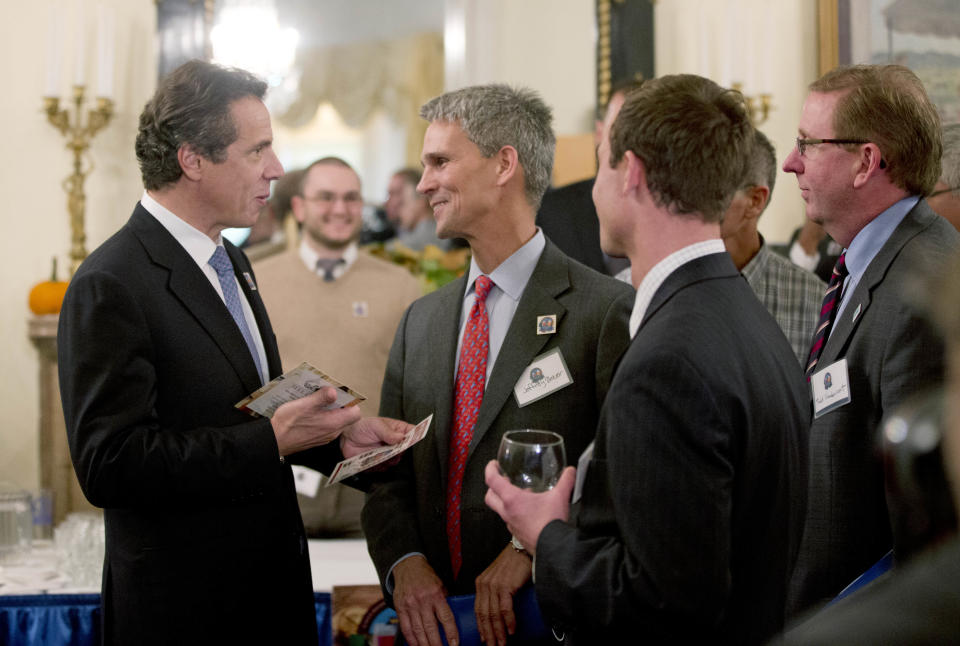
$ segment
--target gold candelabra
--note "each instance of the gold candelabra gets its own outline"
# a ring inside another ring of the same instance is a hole
[[[743,94],[749,119],[754,126],[758,126],[766,121],[772,108],[772,95],[768,93],[762,93],[758,95],[746,95],[743,91],[743,87],[742,83],[734,82],[731,88]]]
[[[96,98],[96,107],[88,110],[86,124],[82,123],[85,88],[83,85],[73,85],[74,118],[72,123],[67,109],[60,109],[59,97],[44,97],[44,109],[50,123],[66,137],[66,149],[73,151],[73,173],[63,181],[63,187],[67,195],[67,205],[70,218],[72,237],[70,256],[71,262],[71,276],[87,255],[85,245],[85,202],[84,181],[93,169],[92,161],[85,171],[83,167],[83,155],[88,151],[93,136],[106,126],[114,114],[113,103],[110,99],[103,97]]]

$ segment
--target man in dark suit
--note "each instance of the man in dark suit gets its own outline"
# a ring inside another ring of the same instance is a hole
[[[791,587],[791,610],[799,611],[829,600],[894,547],[886,498],[884,468],[876,453],[876,432],[883,417],[900,406],[906,397],[942,380],[944,355],[941,339],[907,297],[916,275],[937,275],[960,244],[958,232],[930,209],[921,196],[929,193],[939,177],[941,150],[940,120],[919,79],[904,66],[849,66],[835,69],[812,83],[800,117],[798,144],[783,163],[784,171],[796,174],[806,205],[806,215],[846,249],[836,264],[837,279],[830,282],[820,327],[805,368],[813,391],[814,420],[809,432],[810,452],[809,504],[801,550]]]
[[[429,122],[422,151],[424,174],[417,189],[429,197],[440,238],[459,236],[469,241],[473,256],[467,276],[413,303],[400,323],[388,362],[381,399],[381,413],[410,421],[434,414],[433,427],[426,439],[411,449],[394,472],[371,488],[362,517],[370,551],[409,642],[423,646],[439,644],[438,620],[449,640],[458,634],[444,595],[476,592],[475,612],[480,633],[487,644],[504,644],[515,623],[512,595],[531,578],[531,557],[513,544],[505,525],[484,504],[483,467],[497,452],[504,431],[531,427],[562,432],[570,456],[579,454],[589,443],[618,358],[628,341],[626,328],[631,289],[572,260],[551,244],[535,226],[535,210],[550,178],[554,145],[550,109],[533,92],[500,85],[469,87],[432,99],[420,111]],[[476,352],[471,352],[474,324],[479,318],[488,331]],[[465,388],[473,387],[481,398],[479,405],[465,406]]]
[[[554,243],[567,255],[600,272],[614,276],[630,265],[626,259],[609,256],[601,249],[599,223],[592,197],[594,177],[546,191],[537,214],[536,222],[550,241]],[[617,84],[610,93],[610,97],[606,105],[598,107],[595,124],[595,144],[599,147],[604,119],[608,111],[618,111],[627,93],[641,86],[642,82],[631,79]]]
[[[254,419],[233,405],[282,371],[276,342],[247,257],[219,235],[224,228],[251,226],[269,194],[270,182],[284,172],[271,147],[270,117],[262,101],[267,84],[247,73],[192,60],[164,79],[141,115],[136,150],[146,190],[127,224],[89,256],[73,277],[62,308],[58,336],[61,392],[73,464],[86,497],[104,510],[106,537],[103,577],[103,638],[107,644],[318,643],[307,547],[287,455],[312,448],[301,456],[323,469],[342,457],[335,438],[346,455],[377,444],[380,437],[396,443],[409,425],[361,418],[357,408],[324,410],[337,396],[331,387],[279,407],[271,419]]]
[[[544,616],[574,644],[617,642],[632,634],[635,642],[759,644],[783,626],[787,583],[799,545],[804,504],[806,456],[804,434],[810,417],[800,368],[784,334],[736,269],[721,240],[719,222],[742,178],[754,136],[740,94],[693,75],[656,78],[628,96],[619,114],[609,116],[599,154],[601,164],[594,190],[604,249],[630,258],[637,294],[630,326],[633,339],[618,368],[602,411],[596,441],[550,492],[534,493],[513,487],[492,462],[486,468],[487,501],[524,545],[535,550],[535,589]],[[576,519],[567,521],[572,491]]]

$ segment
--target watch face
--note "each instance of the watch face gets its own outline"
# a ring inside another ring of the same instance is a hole
[[[525,548],[515,536],[511,536],[511,543],[515,550],[519,552],[525,551]]]

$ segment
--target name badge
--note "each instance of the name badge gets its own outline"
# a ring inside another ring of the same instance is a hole
[[[815,419],[850,402],[851,396],[848,379],[848,372],[846,359],[842,359],[818,371],[813,373],[810,380],[814,405],[814,415]]]
[[[312,498],[316,496],[322,477],[320,473],[312,469],[298,465],[290,465],[292,469],[297,493]]]
[[[587,474],[588,467],[594,453],[595,441],[592,441],[583,452],[578,460],[575,486],[571,500],[571,504],[577,503],[582,496],[584,482]]]
[[[532,363],[525,368],[514,388],[515,397],[519,407],[523,407],[574,383],[559,348],[556,348],[535,358]]]

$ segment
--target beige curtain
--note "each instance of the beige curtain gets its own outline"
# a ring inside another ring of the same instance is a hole
[[[443,91],[443,42],[440,33],[425,33],[394,40],[351,44],[307,51],[298,55],[298,64],[302,71],[298,98],[294,100],[289,109],[278,118],[281,123],[290,128],[301,127],[311,120],[322,102],[329,101],[347,125],[357,128],[362,127],[377,109],[382,109],[407,132],[406,162],[417,166],[426,124],[418,115],[419,107],[425,102]]]

